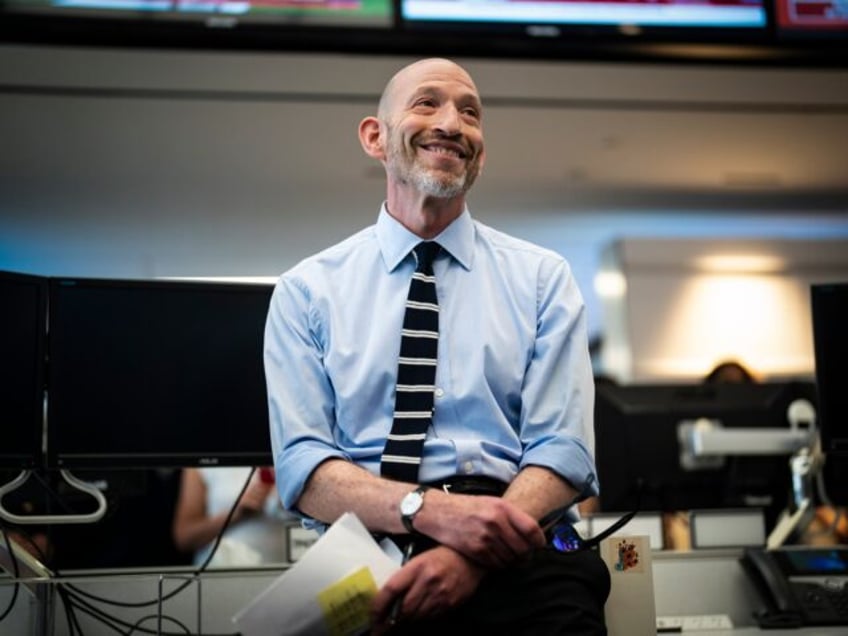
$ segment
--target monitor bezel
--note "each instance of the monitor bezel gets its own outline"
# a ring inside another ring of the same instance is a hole
[[[96,450],[89,453],[69,452],[63,443],[59,430],[64,424],[56,415],[56,363],[48,368],[47,384],[49,388],[47,398],[47,441],[46,464],[49,469],[79,470],[168,468],[271,465],[270,430],[268,425],[268,447],[261,449],[230,452],[223,448],[212,452],[174,452],[167,449],[125,453]],[[196,292],[203,291],[260,294],[266,294],[269,301],[273,288],[272,284],[172,280],[85,278],[65,277],[50,279],[49,286],[50,302],[48,314],[50,323],[55,326],[48,334],[48,349],[56,348],[57,304],[54,299],[55,288],[65,285],[75,285],[105,289],[146,289]],[[267,398],[264,412],[267,417]],[[263,381],[262,390],[266,391]]]

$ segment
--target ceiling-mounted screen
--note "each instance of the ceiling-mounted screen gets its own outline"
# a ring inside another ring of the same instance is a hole
[[[270,439],[263,362],[264,323],[273,285],[168,281],[136,281],[62,278],[50,279],[49,304],[48,434],[47,459],[49,468],[85,468],[181,467],[203,465],[266,465],[271,463]]]
[[[390,28],[394,23],[393,0],[7,0],[3,4],[4,10],[10,13],[23,13],[48,17],[78,17],[156,21],[164,19],[183,21],[202,22],[210,27],[231,28],[243,24],[290,26],[294,28],[315,26],[340,27]]]
[[[625,30],[640,27],[669,27],[766,29],[767,17],[763,0],[666,0],[659,2],[651,0],[614,1],[558,0],[401,0],[401,18],[409,25],[425,25],[429,23],[502,26],[522,24],[528,35],[553,36],[557,25],[584,25],[607,26]]]
[[[848,37],[848,3],[843,0],[776,0],[776,21],[778,36],[788,38],[820,37],[824,38],[835,37]]]

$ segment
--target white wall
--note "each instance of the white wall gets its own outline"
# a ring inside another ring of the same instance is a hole
[[[605,371],[620,380],[643,382],[681,379],[700,380],[720,361],[739,360],[761,380],[811,379],[815,372],[810,294],[811,284],[848,280],[848,240],[672,239],[625,239],[610,245],[605,255],[602,280],[606,281],[603,297],[607,318],[603,354]]]
[[[383,193],[382,171],[362,154],[354,133],[357,121],[372,111],[386,78],[407,59],[376,56],[0,46],[0,53],[0,268],[47,275],[125,277],[180,276],[274,276],[301,258],[374,221]],[[832,70],[480,60],[466,60],[488,102],[486,128],[490,160],[469,201],[476,218],[559,251],[570,260],[588,302],[591,332],[601,332],[605,318],[593,287],[601,252],[611,240],[624,237],[700,236],[815,239],[848,236],[848,184],[844,184],[848,131],[848,71]]]

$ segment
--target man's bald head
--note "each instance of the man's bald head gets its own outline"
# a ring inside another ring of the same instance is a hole
[[[410,86],[418,85],[428,77],[436,77],[446,74],[459,75],[479,97],[479,93],[473,80],[468,72],[458,64],[446,58],[425,58],[412,63],[402,68],[387,82],[380,99],[377,116],[380,120],[387,121],[398,107],[397,98],[407,92]]]

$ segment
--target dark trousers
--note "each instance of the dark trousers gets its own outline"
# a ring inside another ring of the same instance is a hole
[[[459,633],[459,629],[480,631],[462,632],[490,636],[605,636],[604,606],[610,591],[610,578],[608,570],[596,550],[563,553],[550,548],[535,551],[530,559],[510,568],[491,572],[483,580],[475,595],[463,605],[435,619],[406,624],[400,623],[390,632],[394,636],[429,636]]]

